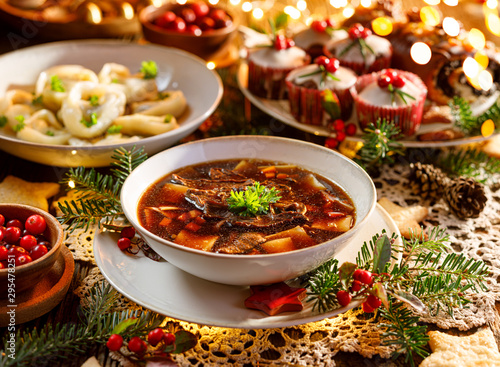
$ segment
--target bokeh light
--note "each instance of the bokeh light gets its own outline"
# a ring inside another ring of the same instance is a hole
[[[492,135],[493,134],[495,130],[495,126],[494,122],[490,119],[488,119],[482,124],[481,129],[481,133],[484,137],[488,137]]]
[[[443,20],[443,29],[445,33],[452,37],[456,37],[460,32],[460,25],[458,21],[454,18],[450,17],[445,17]]]
[[[393,28],[392,22],[386,17],[381,17],[374,19],[372,22],[372,28],[375,33],[380,36],[384,36],[388,35],[392,32]]]
[[[477,50],[481,50],[485,47],[486,41],[485,34],[484,36],[483,32],[476,28],[471,28],[468,35],[468,40],[472,47],[473,47]]]
[[[430,47],[425,43],[421,42],[417,42],[412,45],[412,46],[410,50],[410,54],[414,62],[421,65],[423,65],[427,64],[430,60],[432,55],[432,51]]]
[[[425,6],[420,9],[420,17],[423,23],[429,26],[437,26],[441,21],[441,15],[438,9],[435,8],[430,6]]]

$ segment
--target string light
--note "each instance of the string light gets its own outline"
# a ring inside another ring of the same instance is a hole
[[[258,8],[254,8],[252,12],[252,16],[256,19],[262,19],[262,18],[264,15],[264,13],[262,9]]]
[[[214,62],[210,61],[208,63],[207,61],[206,67],[210,70],[211,70],[215,69],[216,65]]]
[[[346,0],[330,0],[330,4],[335,8],[338,9],[346,7],[348,5],[348,1]]]
[[[299,11],[305,11],[307,8],[307,2],[304,0],[301,0],[297,1],[297,2],[296,6]]]
[[[460,32],[460,25],[457,20],[451,17],[445,17],[443,20],[443,29],[445,33],[452,37],[453,37],[457,36]]]
[[[390,34],[392,32],[393,28],[392,22],[386,17],[381,17],[374,19],[372,22],[372,28],[375,33],[380,36],[386,36]]]
[[[484,35],[480,30],[476,28],[472,28],[469,32],[468,37],[468,39],[470,43],[476,50],[480,50],[484,48],[486,43],[486,39]]]
[[[452,7],[458,5],[458,0],[443,0],[444,4],[445,4]]]
[[[68,186],[72,189],[76,188],[75,187],[75,185],[74,181],[70,180],[69,182],[68,180]]]
[[[423,1],[429,5],[434,6],[435,6],[440,4],[440,0],[425,0]]]
[[[286,6],[284,9],[284,13],[288,15],[293,19],[299,19],[301,16],[301,12],[297,9],[292,6]]]
[[[251,3],[247,1],[242,4],[242,10],[245,12],[249,12],[251,11],[253,7],[252,3]]]
[[[410,50],[410,54],[413,61],[418,64],[423,65],[427,64],[430,60],[432,55],[432,51],[430,47],[425,43],[421,42],[417,42],[412,45],[412,46]]]
[[[433,7],[429,6],[425,6],[420,9],[420,16],[423,23],[429,26],[437,26],[441,21],[441,15],[437,9]]]

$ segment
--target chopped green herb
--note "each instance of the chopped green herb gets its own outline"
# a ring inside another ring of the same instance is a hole
[[[38,95],[40,96],[34,96],[32,102],[33,105],[42,105],[43,103],[43,99],[42,95]]]
[[[120,133],[123,126],[119,125],[113,125],[109,127],[107,131],[108,134],[116,134]]]
[[[111,83],[119,83],[119,79],[117,78],[113,78],[111,81]]]
[[[99,96],[95,95],[91,95],[89,98],[90,105],[95,107],[99,105]]]
[[[6,127],[6,125],[8,121],[6,116],[5,115],[1,115],[3,116],[0,116],[0,128],[3,128],[5,125]]]
[[[22,130],[25,126],[25,118],[23,115],[19,115],[14,118],[19,122],[19,123],[14,126],[13,130],[16,132],[18,132]]]
[[[52,136],[54,136],[54,132],[53,132],[49,130],[44,133],[48,136],[54,137]]]
[[[144,74],[143,78],[146,79],[154,79],[157,75],[158,71],[156,62],[152,61],[142,61],[142,66],[140,71]]]
[[[253,186],[249,186],[243,191],[231,191],[230,196],[227,200],[230,210],[243,216],[253,216],[267,213],[269,209],[269,205],[278,201],[281,197],[278,190],[274,187],[270,189],[264,186],[261,186],[259,182],[255,182]]]
[[[85,126],[89,128],[92,126],[97,124],[97,117],[96,113],[91,113],[90,116],[90,120],[87,120],[83,118],[80,122],[85,125]]]
[[[167,98],[171,95],[170,94],[169,92],[159,92],[158,95],[158,99],[162,100]]]
[[[172,121],[173,117],[173,115],[169,114],[167,114],[164,119],[164,123],[170,123]]]
[[[62,81],[57,75],[53,75],[50,79],[51,86],[51,90],[57,92],[65,92],[65,88],[64,87]]]

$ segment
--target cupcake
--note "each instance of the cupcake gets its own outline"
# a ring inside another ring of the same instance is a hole
[[[293,39],[288,39],[281,35],[277,35],[274,40],[272,46],[267,46],[254,49],[249,51],[247,59],[248,67],[248,90],[256,96],[269,99],[286,99],[286,89],[285,78],[288,73],[294,69],[301,66],[306,65],[310,62],[310,58],[304,50],[295,46]]]
[[[384,119],[400,128],[401,133],[407,136],[415,134],[421,123],[427,92],[427,88],[421,79],[416,75],[412,73],[404,71],[392,69],[386,69],[379,72],[363,75],[359,77],[356,83],[351,89],[358,120],[359,126],[363,129],[371,123],[375,123],[380,119]]]
[[[386,39],[373,34],[370,29],[366,28],[359,24],[357,24],[349,28],[348,33],[349,37],[345,39],[328,42],[324,47],[324,54],[329,57],[338,58],[342,66],[348,67],[355,71],[358,75],[378,71],[390,66],[392,54],[392,47],[390,42]]]
[[[341,67],[337,59],[321,56],[316,59],[314,64],[301,67],[294,70],[287,75],[286,80],[291,113],[297,121],[305,124],[316,125],[327,125],[329,119],[341,118],[347,120],[350,116],[352,111],[353,101],[350,90],[355,84],[357,80],[357,75],[351,70],[345,67]]]
[[[293,39],[296,46],[302,48],[308,53],[312,60],[316,59],[316,57],[323,55],[324,46],[329,42],[348,38],[348,34],[346,30],[336,28],[331,20],[328,18],[324,20],[314,20],[308,28],[302,30],[294,35]]]

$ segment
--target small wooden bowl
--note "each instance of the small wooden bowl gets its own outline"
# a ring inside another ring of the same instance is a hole
[[[50,242],[52,247],[47,254],[36,260],[24,265],[13,267],[8,266],[6,269],[0,269],[0,298],[7,298],[10,292],[16,293],[20,293],[35,286],[49,271],[54,265],[60,254],[63,238],[63,228],[54,216],[45,211],[38,208],[26,205],[3,203],[0,206],[0,212],[6,219],[19,219],[23,224],[30,215],[39,214],[45,218],[47,226],[44,235]]]
[[[139,14],[139,18],[142,28],[145,40],[157,44],[170,47],[178,48],[196,55],[206,60],[210,60],[214,55],[218,54],[229,45],[237,34],[238,20],[235,14],[224,9],[232,20],[232,24],[229,26],[205,32],[198,36],[187,32],[178,32],[162,28],[154,24],[154,20],[167,11],[171,10],[177,4],[166,4],[160,7],[150,5],[142,9]]]

